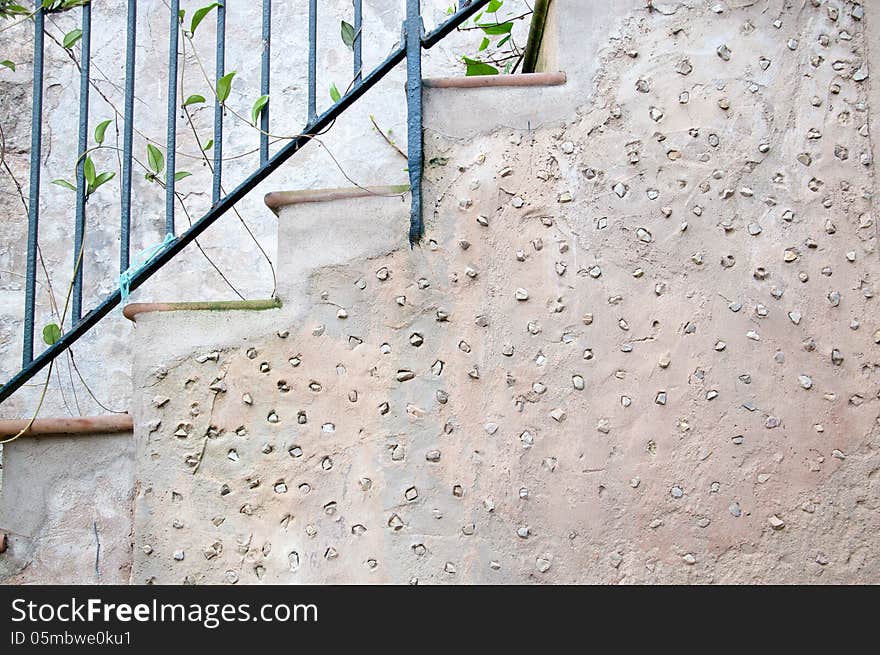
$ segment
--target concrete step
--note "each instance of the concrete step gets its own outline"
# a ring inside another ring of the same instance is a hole
[[[379,186],[274,192],[266,195],[265,202],[278,216],[278,295],[288,305],[295,305],[302,300],[313,273],[324,267],[369,259],[388,252],[405,244],[409,221],[408,185]]]
[[[503,126],[515,129],[536,129],[569,117],[572,109],[572,99],[566,85],[567,77],[564,72],[545,72],[531,74],[461,77],[429,78],[424,80],[424,124],[426,145],[437,136],[449,139],[468,140],[479,134],[489,133]]]

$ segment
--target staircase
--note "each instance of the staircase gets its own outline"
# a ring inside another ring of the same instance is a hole
[[[212,166],[205,155],[212,174],[213,202],[209,210],[182,233],[177,234],[176,186],[180,172],[176,166],[178,112],[186,107],[192,98],[178,98],[180,83],[180,49],[186,47],[182,32],[192,38],[200,22],[214,6],[195,12],[186,31],[185,14],[178,0],[171,1],[168,13],[169,35],[167,101],[167,137],[165,153],[149,143],[147,178],[165,186],[165,240],[132,264],[130,251],[133,150],[136,50],[138,9],[136,0],[129,0],[127,16],[124,135],[122,163],[119,289],[98,302],[91,311],[83,311],[83,276],[90,257],[85,248],[86,202],[99,186],[113,178],[109,172],[98,175],[90,156],[89,96],[94,82],[90,76],[92,3],[81,6],[81,30],[65,49],[69,50],[81,38],[79,140],[75,188],[69,181],[59,180],[77,193],[74,227],[72,290],[51,331],[42,335],[49,347],[35,355],[37,267],[39,257],[39,233],[46,20],[70,9],[60,0],[41,4],[23,20],[34,20],[33,101],[23,336],[21,370],[0,387],[0,404],[90,331],[126,297],[167,264],[297,152],[332,125],[352,105],[400,63],[407,63],[408,163],[411,202],[409,240],[414,245],[422,236],[421,191],[422,152],[421,51],[431,47],[486,6],[489,0],[474,0],[463,4],[430,33],[425,33],[420,0],[407,0],[401,43],[368,74],[362,68],[362,0],[355,0],[351,42],[354,77],[344,94],[335,89],[333,106],[319,114],[317,108],[317,0],[309,0],[308,120],[301,131],[270,156],[270,84],[271,0],[262,2],[261,107],[254,106],[254,124],[259,123],[259,167],[227,193],[223,185],[223,123],[233,72],[225,70],[226,6],[220,2],[216,7],[216,76],[212,90],[216,94]],[[95,128],[95,141],[103,141]]]
[[[269,193],[265,203],[279,215],[279,307],[189,310],[185,305],[129,306],[125,313],[136,321],[133,375],[137,404],[133,409],[140,486],[135,505],[136,532],[147,548],[134,550],[133,582],[191,581],[200,583],[247,582],[407,582],[412,544],[403,539],[387,543],[377,521],[402,529],[382,508],[397,505],[394,494],[411,477],[424,494],[439,483],[433,454],[445,417],[435,414],[446,383],[455,385],[455,363],[436,363],[449,356],[452,327],[464,318],[450,315],[449,276],[457,267],[456,249],[440,245],[461,223],[428,214],[426,242],[412,250],[394,228],[406,222],[409,208],[397,186]],[[501,120],[538,129],[547,119],[537,108],[564,104],[565,75],[539,73],[475,82],[468,78],[425,79],[426,198],[439,199],[448,185],[445,172],[473,166],[458,156],[458,141],[477,139],[497,126],[457,120],[452,132],[447,117],[474,105],[508,107]],[[346,541],[358,536],[356,550],[298,538],[305,521]],[[252,529],[253,554],[266,552],[240,571],[234,564],[239,541]],[[185,499],[179,520],[193,527],[182,532],[166,525],[170,503]],[[165,543],[184,553],[179,567],[169,566]],[[455,495],[437,499],[448,512],[459,511]],[[242,495],[240,472],[253,471],[249,493]],[[204,567],[203,548],[211,549],[211,567]],[[366,562],[382,557],[382,571]],[[288,512],[291,497],[297,497],[296,511]],[[210,506],[212,524],[200,512]],[[323,563],[342,557],[331,570]],[[389,571],[387,557],[401,565]],[[449,556],[460,547],[450,541]],[[185,379],[186,394],[176,391]]]

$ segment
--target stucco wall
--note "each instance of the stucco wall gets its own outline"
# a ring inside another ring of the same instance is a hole
[[[93,524],[109,554],[98,581],[124,580],[131,564],[134,582],[878,582],[878,421],[875,179],[870,128],[877,87],[865,72],[876,45],[873,10],[850,2],[657,2],[612,8],[596,1],[568,5],[567,34],[604,34],[566,60],[567,94],[534,90],[569,118],[544,125],[509,89],[468,92],[483,107],[500,107],[496,129],[478,136],[438,119],[462,108],[456,89],[428,94],[429,230],[424,247],[409,251],[398,231],[407,209],[380,197],[310,211],[365,224],[327,232],[290,208],[282,211],[282,311],[145,314],[132,333],[108,331],[117,359],[84,358],[105,370],[112,399],[123,401],[129,363],[134,359],[135,469],[119,440],[46,440],[18,442],[7,456],[0,526],[22,536],[0,559],[5,574],[22,581],[95,581]],[[350,255],[330,264],[311,259],[328,237]],[[102,530],[104,501],[67,504],[109,493],[113,520]],[[126,490],[136,489],[134,526],[127,522]],[[391,235],[387,243],[357,237],[359,232]]]
[[[131,507],[134,485],[133,441],[131,433],[110,435],[81,435],[74,437],[30,437],[21,439],[6,447],[4,455],[5,472],[0,500],[0,532],[6,536],[6,550],[0,554],[0,580],[5,584],[125,584],[129,581],[132,556]]]
[[[305,248],[284,309],[270,314],[223,316],[228,341],[186,345],[187,335],[209,332],[211,315],[154,314],[138,326],[135,421],[140,487],[135,503],[134,582],[879,582],[878,493],[877,263],[865,29],[874,16],[854,2],[653,2],[654,9],[619,10],[586,2],[560,23],[609,35],[578,53],[599,72],[588,82],[569,69],[580,110],[563,123],[541,126],[522,114],[484,135],[458,135],[450,125],[427,124],[429,195],[435,207],[423,248],[356,238],[363,226],[327,233],[351,254],[329,266]],[[292,207],[280,216],[292,243],[314,243],[321,235]],[[384,214],[331,204],[320,210],[353,223]],[[430,116],[455,105],[455,89],[428,95]],[[508,89],[483,89],[481,107],[511,106]]]

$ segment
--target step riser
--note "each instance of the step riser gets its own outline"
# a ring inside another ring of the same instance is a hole
[[[480,134],[488,134],[502,126],[520,130],[538,129],[543,126],[559,122],[569,118],[580,100],[572,94],[572,89],[564,83],[565,75],[551,78],[551,83],[525,86],[490,86],[482,88],[442,87],[426,86],[424,90],[424,124],[426,142],[430,142],[434,135],[463,140],[471,139]],[[474,111],[474,107],[492,107],[491,111]]]
[[[359,197],[285,204],[276,209],[279,217],[278,238],[278,293],[284,304],[294,310],[304,301],[313,273],[327,266],[336,266],[351,262],[361,262],[389,252],[405,244],[409,220],[409,195],[399,195],[403,190],[381,187]]]

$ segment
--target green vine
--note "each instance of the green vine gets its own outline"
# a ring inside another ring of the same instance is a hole
[[[467,76],[479,76],[515,73],[522,62],[525,52],[516,42],[514,28],[517,22],[525,20],[534,12],[530,9],[520,14],[512,14],[503,11],[505,6],[505,0],[491,0],[484,11],[477,13],[472,20],[459,27],[458,30],[464,32],[474,31],[483,35],[475,53],[462,56]],[[454,6],[446,10],[450,15],[456,12]],[[503,16],[503,12],[510,15]]]

